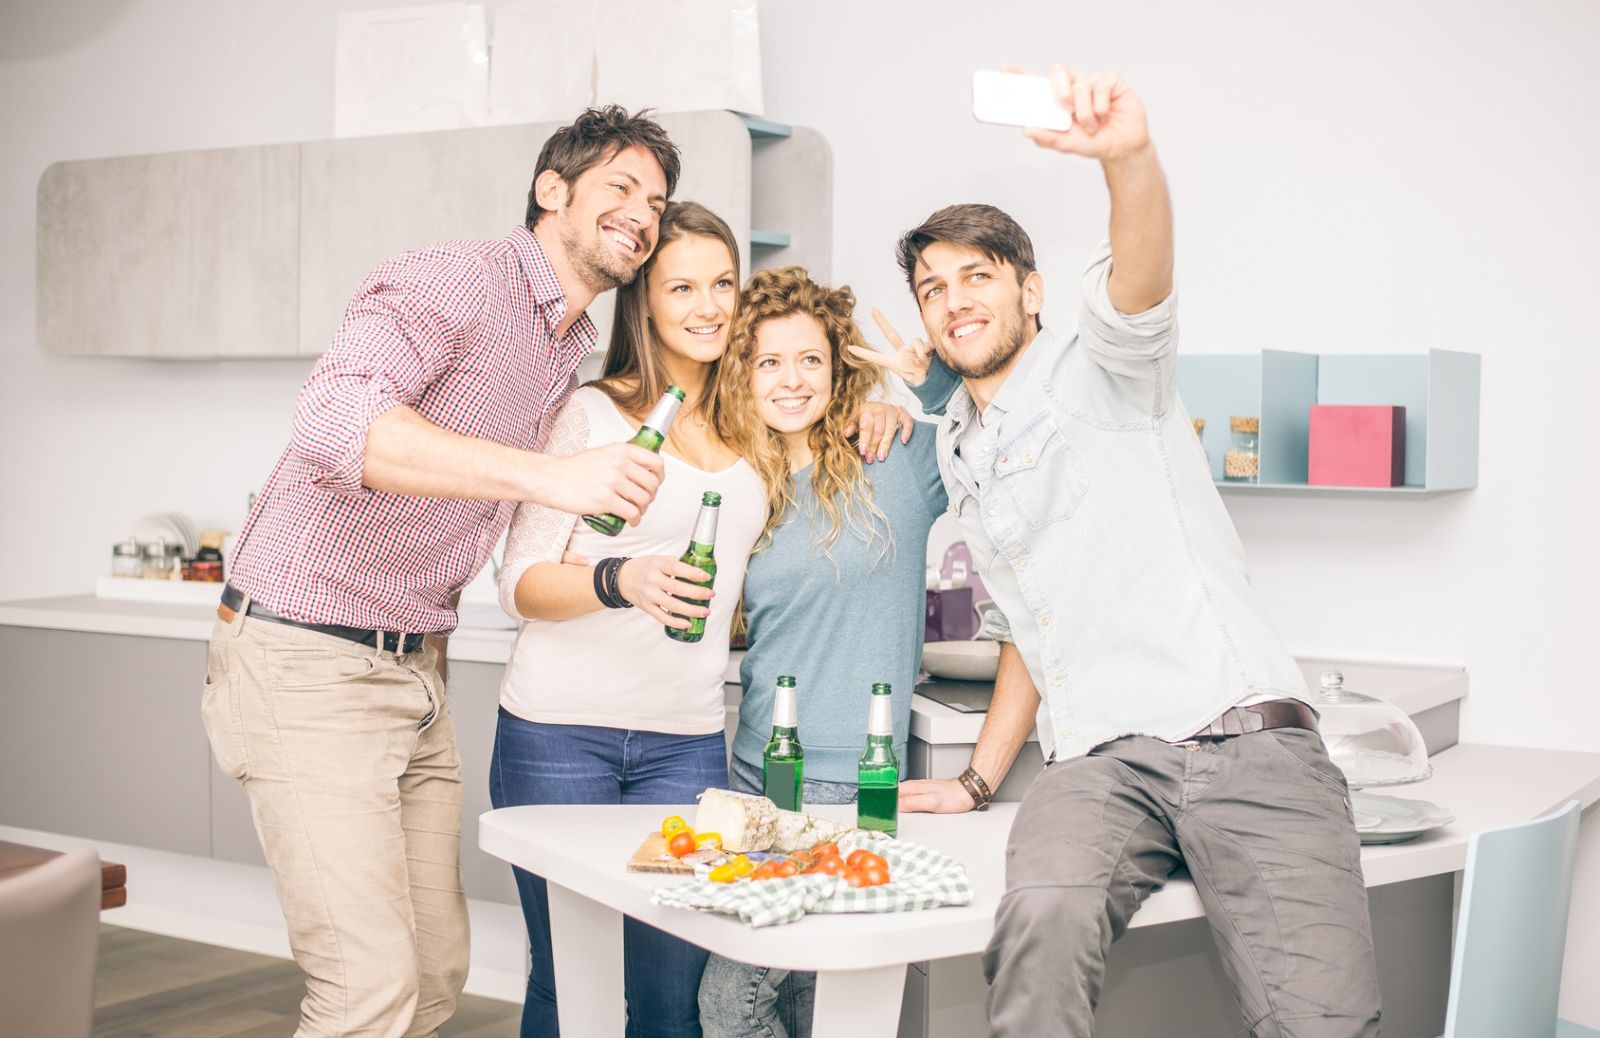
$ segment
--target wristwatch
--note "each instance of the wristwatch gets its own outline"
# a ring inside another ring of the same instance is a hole
[[[973,768],[969,767],[958,776],[957,780],[974,801],[974,809],[981,812],[987,809],[993,799],[993,793],[983,778]]]

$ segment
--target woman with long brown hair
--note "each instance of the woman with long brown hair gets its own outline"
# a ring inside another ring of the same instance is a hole
[[[493,805],[572,803],[691,803],[703,789],[726,785],[724,678],[732,618],[746,559],[765,523],[768,503],[761,479],[722,431],[714,387],[739,296],[738,245],[726,223],[697,203],[673,202],[660,218],[659,245],[634,282],[618,290],[616,318],[601,379],[576,390],[547,435],[546,451],[559,455],[630,438],[670,384],[682,388],[685,399],[662,447],[666,477],[641,521],[605,537],[566,512],[523,504],[514,516],[499,584],[503,606],[523,620],[503,681],[490,784]],[[632,919],[624,927],[628,1036],[699,1037],[696,996],[706,952]],[[514,869],[533,952],[521,1034],[542,1037],[559,1033],[545,881]],[[721,494],[716,587],[707,601],[702,571],[679,563],[706,490]],[[703,640],[691,643],[668,638],[663,628],[687,628],[689,616],[707,617]],[[615,567],[614,587],[595,576]],[[585,558],[583,566],[562,563],[565,553]]]
[[[919,425],[906,444],[869,468],[845,436],[851,419],[882,379],[878,367],[851,356],[848,346],[864,342],[852,316],[856,301],[850,289],[822,287],[797,266],[755,273],[741,296],[726,357],[719,371],[719,430],[726,440],[743,444],[746,458],[764,480],[768,509],[762,535],[742,585],[748,648],[741,665],[742,699],[731,765],[732,789],[761,793],[763,751],[772,719],[773,689],[780,673],[796,678],[800,731],[805,750],[804,800],[809,803],[852,803],[856,798],[856,766],[865,738],[870,684],[888,681],[893,687],[896,750],[904,761],[912,690],[920,663],[924,618],[925,564],[929,529],[947,504],[935,457],[933,426]],[[701,1019],[708,1038],[809,1034],[813,977],[711,957],[701,988]]]

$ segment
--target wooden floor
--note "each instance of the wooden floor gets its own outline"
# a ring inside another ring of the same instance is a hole
[[[304,979],[292,961],[216,947],[102,924],[96,982],[95,1038],[287,1038],[294,1032]],[[464,995],[453,1018],[440,1031],[441,1038],[516,1038],[520,1016],[520,1005]]]

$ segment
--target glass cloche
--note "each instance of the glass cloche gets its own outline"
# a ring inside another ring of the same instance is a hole
[[[1332,670],[1324,673],[1315,705],[1320,716],[1319,728],[1330,757],[1342,770],[1350,787],[1358,788],[1397,785],[1425,780],[1432,773],[1422,733],[1408,715],[1387,701],[1343,688],[1343,672]]]

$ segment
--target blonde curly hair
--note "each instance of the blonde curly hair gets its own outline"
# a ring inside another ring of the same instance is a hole
[[[813,454],[811,481],[815,498],[829,519],[829,530],[819,538],[819,546],[831,560],[831,549],[846,528],[856,531],[868,545],[879,544],[878,560],[892,548],[893,539],[887,518],[876,504],[858,452],[841,430],[857,416],[870,391],[882,385],[883,376],[875,366],[856,360],[845,347],[864,341],[852,317],[856,299],[847,285],[832,290],[813,281],[803,267],[791,266],[755,272],[741,293],[726,352],[717,372],[715,423],[720,437],[738,446],[766,484],[769,511],[756,551],[770,545],[773,532],[795,502],[790,456],[784,439],[760,420],[750,388],[759,328],[764,322],[800,313],[812,317],[821,327],[831,347],[831,397],[820,420],[809,430],[808,442]]]

